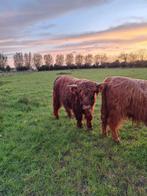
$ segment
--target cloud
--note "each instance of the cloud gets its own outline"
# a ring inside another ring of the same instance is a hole
[[[91,48],[91,51],[94,47],[95,49],[102,48],[108,49],[111,47],[113,51],[113,48],[126,49],[134,49],[134,44],[136,48],[136,49],[145,45],[147,38],[147,23],[127,23],[114,27],[112,27],[108,29],[103,31],[87,33],[76,35],[65,36],[61,36],[57,38],[54,38],[54,41],[61,43],[62,42],[64,43],[58,46],[57,45],[57,49],[72,50],[83,48]]]
[[[103,21],[103,17],[106,24],[107,11],[111,13],[110,8],[116,3],[111,3],[115,0],[76,0],[72,1],[68,0],[15,0],[12,1],[8,0],[1,0],[0,13],[0,51],[11,56],[16,52],[20,51],[25,52],[29,51],[33,52],[48,53],[56,53],[60,52],[65,53],[72,52],[76,53],[81,52],[97,52],[118,53],[124,50],[130,51],[136,49],[147,48],[147,25],[146,16],[133,12],[137,16],[127,15],[127,9],[122,16],[116,15],[119,22],[114,22],[114,26],[110,26],[106,29],[102,31],[89,32],[85,32],[77,34],[69,34],[71,32],[80,32],[82,28],[78,29],[79,25],[78,22],[71,26],[71,30],[67,29],[69,33],[58,34],[64,32],[65,24],[69,22],[68,14],[71,13],[70,17],[74,17],[77,12],[73,12],[78,10],[87,12],[89,8],[92,8],[106,4],[102,9],[97,9],[98,13],[96,17],[98,17],[98,22],[95,23],[95,27],[90,29],[103,28],[103,25],[99,25],[99,20]],[[63,17],[64,21],[61,22],[61,16],[65,16],[64,15],[68,17]],[[87,31],[89,29],[87,20]],[[100,14],[103,10],[105,14]],[[128,23],[125,21],[131,21]],[[107,5],[110,2],[108,6]]]
[[[108,1],[103,0],[74,0],[76,1],[62,0],[59,4],[59,0],[51,1],[44,0],[40,1],[34,1],[22,0],[16,7],[14,4],[13,8],[8,11],[4,5],[1,9],[0,16],[0,24],[1,28],[0,35],[0,51],[7,54],[11,56],[16,52],[26,52],[30,51],[34,53],[34,52],[47,53],[66,53],[70,52],[77,53],[85,53],[89,52],[94,53],[98,52],[102,53],[104,52],[110,54],[119,53],[122,51],[131,51],[147,47],[147,22],[143,20],[137,21],[139,22],[126,23],[116,26],[112,26],[102,31],[88,32],[76,34],[63,34],[53,35],[50,31],[51,29],[56,28],[56,24],[49,21],[47,22],[40,22],[45,20],[60,16],[74,10],[87,8],[91,6],[99,5]],[[6,0],[5,5],[9,2]]]
[[[14,0],[13,2],[6,0],[2,2],[3,5],[0,11],[0,25],[1,29],[0,34],[0,40],[6,38],[14,37],[14,38],[23,36],[23,30],[44,20],[49,20],[53,18],[55,18],[62,15],[74,10],[80,9],[92,6],[99,5],[108,1],[110,0],[76,0],[72,1],[66,0],[53,0],[55,1],[49,0],[35,0],[37,1],[31,0],[21,0],[23,1]],[[49,26],[50,29],[53,26]]]
[[[67,52],[65,51],[84,50],[88,50],[86,49],[93,51],[97,49],[103,49],[107,50],[112,49],[117,49],[119,53],[121,51],[119,50],[129,49],[127,50],[134,49],[134,44],[136,48],[136,49],[145,45],[147,38],[147,23],[128,23],[117,26],[109,28],[103,31],[96,32],[92,32],[80,34],[64,36],[59,36],[55,38],[44,41],[43,39],[39,44],[44,43],[51,44],[55,46],[52,50],[55,51],[62,51]]]
[[[147,22],[143,22],[145,23],[127,23],[117,26],[108,28],[108,29],[102,31],[94,32],[90,32],[81,34],[69,35],[67,36],[65,35],[54,38],[60,40],[62,40],[63,39],[67,41],[77,41],[82,40],[86,41],[87,40],[104,39],[116,39],[121,37],[119,36],[123,36],[120,38],[127,39],[129,38],[129,34],[132,36],[130,36],[132,39],[132,37],[144,34],[146,35],[147,26]],[[122,33],[122,35],[119,35],[119,33]],[[134,30],[136,29],[137,31]],[[127,35],[126,37],[124,36]]]
[[[117,53],[123,50],[134,50],[135,47],[137,51],[137,49],[144,48],[147,42],[147,23],[127,23],[115,27],[111,27],[103,31],[85,33],[81,34],[75,34],[77,35],[72,34],[67,36],[65,35],[58,36],[54,37],[47,37],[39,39],[28,39],[24,40],[20,39],[17,40],[13,39],[8,39],[1,41],[0,42],[0,50],[3,49],[3,51],[7,52],[11,52],[11,50],[15,51],[24,50],[22,51],[28,50],[33,52],[36,51],[43,53],[44,52],[54,52],[52,53],[62,52],[66,53],[70,51],[71,52],[75,51],[80,52],[96,52],[98,51],[113,52]]]

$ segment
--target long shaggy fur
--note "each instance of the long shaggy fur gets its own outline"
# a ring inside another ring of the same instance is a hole
[[[73,113],[76,118],[78,127],[82,127],[82,121],[83,115],[85,116],[87,123],[87,128],[90,129],[92,128],[91,122],[92,120],[92,114],[94,107],[96,97],[96,93],[98,93],[98,84],[95,82],[90,81],[85,79],[79,79],[69,76],[64,76],[64,75],[57,78],[56,79],[54,83],[53,92],[53,104],[54,116],[59,119],[59,110],[62,105],[65,109],[69,117],[71,117]]]
[[[119,142],[118,130],[120,125],[123,120],[130,119],[135,122],[143,122],[146,126],[147,124],[147,80],[134,79],[126,77],[109,77],[104,80],[102,95],[101,119],[102,121],[102,130],[104,135],[107,135],[107,127],[108,125],[112,132],[112,136],[114,140]]]

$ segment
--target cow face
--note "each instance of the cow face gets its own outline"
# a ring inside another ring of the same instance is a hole
[[[77,85],[77,84],[70,85],[70,90],[73,96],[74,96],[74,100],[76,100],[76,102],[75,106],[77,109],[77,110],[82,112],[82,114],[84,114],[87,124],[87,129],[92,129],[92,122],[91,124],[92,119],[92,115],[96,98],[96,94],[98,94],[99,90],[99,85],[96,83],[88,81],[82,81],[82,82]]]
[[[81,106],[82,106],[83,113],[88,116],[91,116],[92,110],[93,112],[93,108],[96,98],[96,94],[98,94],[99,90],[98,84],[93,82],[87,81],[85,82],[83,82],[77,85],[73,84],[74,85],[70,85],[71,92],[75,95],[73,96],[78,96],[79,101]]]
[[[85,110],[89,109],[94,105],[95,101],[96,94],[95,90],[91,89],[90,90],[88,89],[79,89],[79,93],[77,94],[79,94],[79,98],[82,106],[83,106],[83,110]]]

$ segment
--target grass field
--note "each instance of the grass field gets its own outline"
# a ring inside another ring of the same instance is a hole
[[[62,108],[59,120],[55,120],[52,115],[52,87],[53,81],[61,71],[51,71],[53,72],[27,73],[23,73],[0,76],[0,196],[11,195],[18,196],[22,195],[37,196],[52,195],[50,196],[87,195],[91,196],[116,195],[133,195],[147,195],[147,127],[140,125],[138,127],[133,126],[131,122],[127,122],[121,130],[121,145],[115,144],[110,137],[106,138],[102,138],[100,134],[100,95],[97,102],[94,115],[93,126],[94,128],[92,133],[88,133],[85,128],[80,130],[76,128],[76,124],[75,120],[69,120],[66,116],[66,114]],[[114,75],[121,75],[144,79],[147,79],[147,69],[94,69],[92,70],[80,70],[66,71],[75,76],[81,78],[86,78],[101,81],[107,76]]]

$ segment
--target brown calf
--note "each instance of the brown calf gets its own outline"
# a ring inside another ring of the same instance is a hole
[[[60,76],[55,80],[53,90],[53,107],[54,115],[58,120],[59,116],[59,110],[62,105],[63,105],[70,119],[71,118],[73,113],[77,121],[77,127],[81,128],[82,126],[82,120],[84,114],[87,123],[87,127],[88,129],[92,129],[92,123],[91,125],[92,117],[92,113],[94,109],[95,99],[96,99],[96,95],[99,91],[99,85],[95,82],[89,81],[91,80],[82,79],[78,79],[73,77],[67,76]]]

